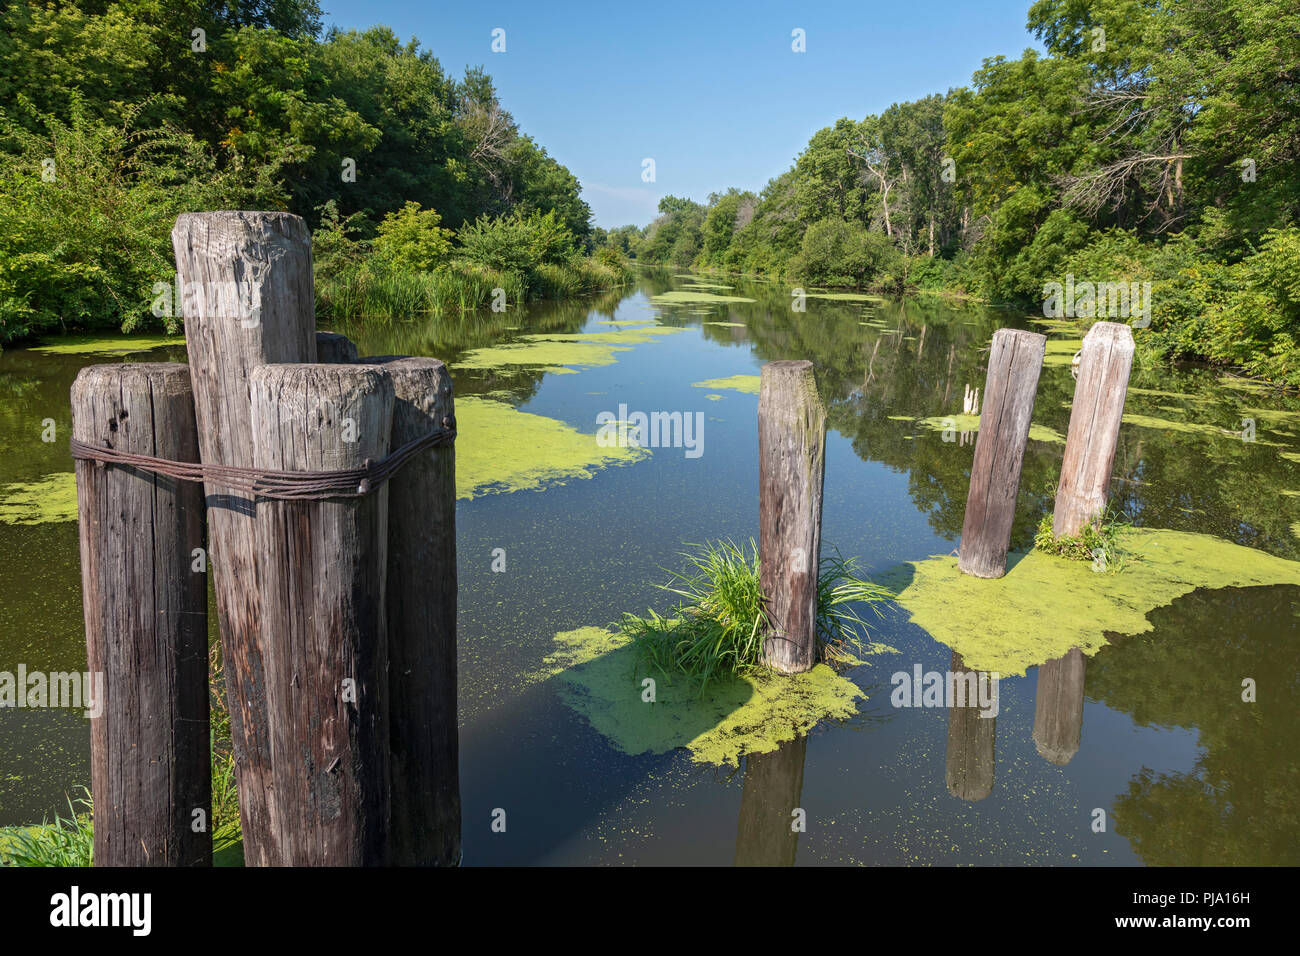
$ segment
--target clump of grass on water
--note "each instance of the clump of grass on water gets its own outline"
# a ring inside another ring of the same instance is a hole
[[[712,682],[764,670],[761,659],[764,636],[768,621],[763,601],[758,550],[751,539],[748,550],[729,541],[689,546],[695,549],[682,555],[687,559],[687,570],[672,573],[669,582],[658,586],[681,599],[667,616],[650,610],[643,616],[625,613],[618,626],[632,642],[641,663],[671,678],[682,676],[703,690]],[[826,660],[847,659],[862,646],[860,637],[868,627],[856,608],[865,603],[879,615],[878,603],[893,597],[886,589],[856,576],[857,563],[837,555],[821,558],[818,583],[817,627],[820,658]]]
[[[1084,526],[1076,536],[1064,535],[1058,536],[1053,533],[1054,514],[1050,513],[1043,516],[1036,532],[1034,546],[1036,550],[1074,560],[1092,562],[1095,569],[1112,573],[1119,573],[1126,565],[1126,555],[1119,544],[1119,532],[1131,525],[1127,518],[1108,509],[1100,520]]]

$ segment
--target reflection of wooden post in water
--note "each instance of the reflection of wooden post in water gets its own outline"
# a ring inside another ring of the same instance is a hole
[[[1004,576],[1017,495],[1038,380],[1045,352],[1046,337],[1041,334],[1001,328],[994,333],[989,355],[978,438],[976,442],[957,567],[964,573],[987,579]]]
[[[1084,338],[1066,445],[1057,493],[1052,531],[1057,535],[1077,536],[1084,526],[1098,519],[1106,507],[1134,349],[1132,334],[1126,323],[1096,322]]]
[[[964,706],[950,707],[946,756],[945,781],[950,793],[958,798],[973,802],[987,797],[992,791],[994,779],[994,749],[996,717],[982,717],[977,696],[973,702],[968,696]],[[954,650],[950,668],[955,677],[974,672],[966,668],[960,655]]]
[[[803,672],[814,667],[816,652],[816,609],[825,458],[826,411],[817,390],[811,361],[776,361],[763,365],[758,410],[760,473],[759,491],[761,588],[765,599],[770,631],[764,640],[763,663],[786,675]]]
[[[1039,754],[1054,764],[1063,765],[1069,763],[1080,747],[1086,660],[1080,648],[1073,648],[1064,656],[1040,665],[1038,669],[1033,737]]]
[[[800,736],[771,753],[746,755],[745,773],[737,835],[735,866],[792,866],[795,861],[799,834],[791,828],[795,820],[793,811],[801,807],[801,800],[807,742],[807,736]]]
[[[76,470],[84,615],[89,671],[103,681],[96,704],[102,711],[90,719],[93,814],[95,867],[211,865],[210,778],[206,576],[192,552],[202,547],[204,506],[201,486],[116,464],[77,459]],[[189,368],[176,363],[104,364],[81,369],[71,389],[73,437],[98,448],[191,462],[199,460]]]

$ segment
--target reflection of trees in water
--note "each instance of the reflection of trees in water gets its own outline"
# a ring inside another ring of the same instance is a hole
[[[746,755],[743,787],[737,834],[735,866],[793,866],[796,857],[799,832],[793,828],[795,810],[801,807],[807,736],[800,736],[783,744],[775,752]]]
[[[1143,768],[1113,803],[1114,828],[1128,839],[1135,853],[1149,865],[1267,865],[1300,863],[1300,762],[1296,756],[1300,730],[1300,629],[1296,612],[1300,586],[1196,591],[1149,615],[1155,630],[1142,636],[1115,639],[1088,663],[1086,696],[1130,715],[1139,725],[1195,728],[1202,753],[1191,773],[1162,773]],[[1257,702],[1242,702],[1242,680],[1249,677],[1257,682]]]

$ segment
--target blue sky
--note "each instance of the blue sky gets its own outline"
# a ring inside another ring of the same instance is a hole
[[[493,78],[502,101],[522,128],[579,178],[597,226],[649,223],[661,195],[684,195],[703,203],[709,193],[733,186],[757,190],[788,167],[815,131],[846,115],[857,119],[903,101],[967,84],[984,57],[1002,54],[1012,58],[1036,43],[1024,27],[1030,0],[913,0],[909,2],[675,2],[526,2],[434,3],[411,0],[321,0],[325,24],[354,29],[387,24],[405,41],[415,36],[456,77],[468,66],[483,66]],[[505,53],[492,53],[492,30],[505,29]],[[805,31],[806,53],[792,52],[792,30]],[[654,158],[656,182],[642,182],[642,161]]]

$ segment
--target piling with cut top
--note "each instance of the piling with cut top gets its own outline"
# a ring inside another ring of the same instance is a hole
[[[94,862],[96,866],[207,866],[212,862],[206,585],[203,535],[204,505],[201,487],[118,464],[75,461],[85,628],[90,679],[103,682],[98,715],[91,715],[91,786],[94,810]],[[95,365],[82,369],[71,388],[73,438],[95,447],[190,462],[199,460],[190,369],[176,363]]]
[[[270,363],[313,362],[316,357],[313,286],[310,236],[302,219],[288,213],[227,211],[181,214],[172,232],[192,378],[200,455],[205,464],[251,466],[253,447],[250,377],[254,368]],[[255,576],[257,558],[253,542],[254,499],[249,495],[209,481],[204,487],[208,509],[210,553],[222,642],[246,864],[264,865],[277,855],[270,843],[270,763],[262,643],[271,633],[262,629]]]
[[[389,480],[387,598],[392,805],[391,846],[393,865],[455,865],[461,856],[461,811],[458,766],[456,603],[457,599],[455,453],[451,444],[426,449]],[[395,391],[391,446],[395,449],[441,428],[455,428],[452,378],[444,363],[437,359],[392,356],[363,359],[389,372]]]
[[[256,509],[257,581],[264,639],[263,653],[271,771],[274,782],[270,797],[272,865],[311,866],[384,865],[387,861],[388,798],[387,643],[385,601],[388,486],[385,482],[357,497],[310,500],[258,499]],[[252,371],[253,466],[264,470],[320,472],[363,467],[367,459],[380,460],[389,453],[394,391],[389,374],[370,365],[266,365]]]
[[[763,644],[763,663],[781,673],[792,674],[810,670],[816,662],[816,608],[825,459],[826,411],[818,392],[811,361],[775,361],[762,367],[758,416],[760,472],[759,489],[760,521],[760,581],[769,625]]]
[[[1099,521],[1106,508],[1123,411],[1134,352],[1134,341],[1128,324],[1097,321],[1084,337],[1065,451],[1056,496],[1052,531],[1058,536],[1077,536],[1085,526]]]
[[[976,441],[957,567],[965,573],[985,579],[1004,576],[1025,449],[1028,439],[1037,384],[1045,353],[1046,336],[1021,330],[1001,329],[995,331],[990,349],[978,437]]]

